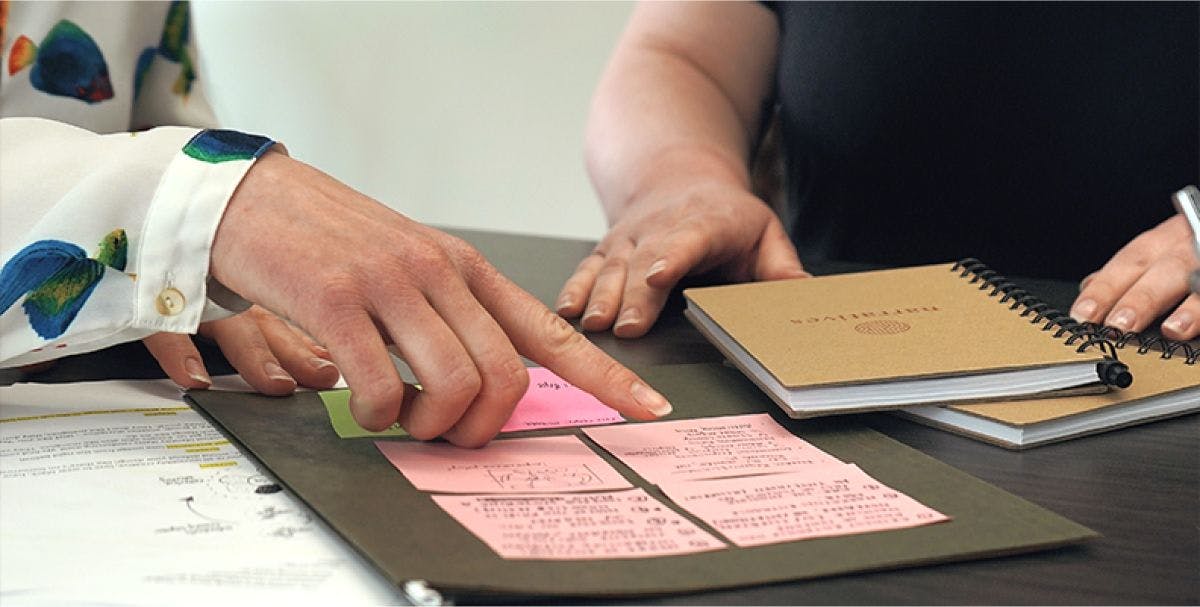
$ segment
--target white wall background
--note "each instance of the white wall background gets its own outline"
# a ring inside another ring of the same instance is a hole
[[[605,230],[604,218],[586,176],[583,161],[583,128],[592,91],[632,6],[624,2],[194,2],[194,26],[209,94],[223,126],[267,134],[286,143],[293,154],[419,221],[430,224],[532,234],[598,239]]]

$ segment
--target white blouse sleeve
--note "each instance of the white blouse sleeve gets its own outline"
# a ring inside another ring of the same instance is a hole
[[[37,118],[7,118],[0,120],[0,220],[0,366],[14,366],[95,350],[162,331],[192,333],[201,322],[230,314],[210,302],[206,283],[212,242],[227,202],[253,162],[275,143],[268,138],[231,131],[165,127],[143,132],[102,135],[61,123]]]

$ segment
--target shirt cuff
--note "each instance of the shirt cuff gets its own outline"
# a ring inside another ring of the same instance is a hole
[[[170,162],[156,191],[146,217],[138,253],[137,310],[133,325],[149,330],[194,333],[201,322],[223,318],[249,307],[249,303],[222,286],[214,292],[218,300],[210,300],[208,279],[211,250],[216,231],[230,198],[255,161],[276,143],[268,138],[234,131],[209,129],[197,132]]]

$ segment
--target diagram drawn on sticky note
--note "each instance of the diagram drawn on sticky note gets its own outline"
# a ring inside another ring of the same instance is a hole
[[[419,490],[452,493],[506,493],[521,492],[605,490],[632,488],[632,484],[575,436],[551,436],[544,437],[496,440],[479,449],[460,448],[448,443],[432,443],[413,441],[377,441],[376,445],[395,467]]]

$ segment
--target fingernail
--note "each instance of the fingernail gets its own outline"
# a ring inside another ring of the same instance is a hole
[[[212,380],[206,372],[204,366],[198,359],[188,357],[184,362],[185,369],[191,379],[208,385],[212,385]]]
[[[661,394],[640,382],[634,382],[631,387],[631,393],[635,400],[648,411],[659,417],[665,416],[671,413],[673,409],[671,405]]]
[[[640,314],[636,308],[626,308],[620,315],[614,326],[615,329],[628,325],[635,324],[640,321]]]
[[[1191,314],[1187,312],[1178,312],[1163,322],[1162,327],[1176,333],[1185,333],[1190,327],[1193,321]]]
[[[1092,280],[1095,276],[1095,271],[1082,279],[1079,284],[1079,290],[1083,290]]]
[[[1075,320],[1079,322],[1085,322],[1091,320],[1092,316],[1096,310],[1098,305],[1093,299],[1084,299],[1077,302],[1072,308],[1069,315]]]
[[[573,301],[571,297],[566,294],[562,294],[556,302],[555,307],[556,311],[561,312],[565,309],[570,307],[573,305]]]
[[[588,309],[582,318],[582,321],[585,322],[589,319],[595,317],[604,315],[604,310],[600,307],[596,306]]]
[[[1122,308],[1109,316],[1105,323],[1122,331],[1129,331],[1132,327],[1135,319],[1135,315],[1133,311],[1127,308]]]
[[[267,362],[262,366],[269,379],[290,382],[294,384],[295,382],[294,378],[289,375],[281,366],[274,362]]]
[[[648,279],[658,273],[665,269],[667,263],[665,259],[659,259],[654,262],[649,268],[644,278]]]
[[[314,345],[313,349],[315,353],[319,356],[327,359],[331,357],[331,352],[326,348],[320,345]]]
[[[308,360],[311,366],[318,370],[324,369],[328,367],[337,367],[332,361],[322,358],[318,357],[313,357]]]

